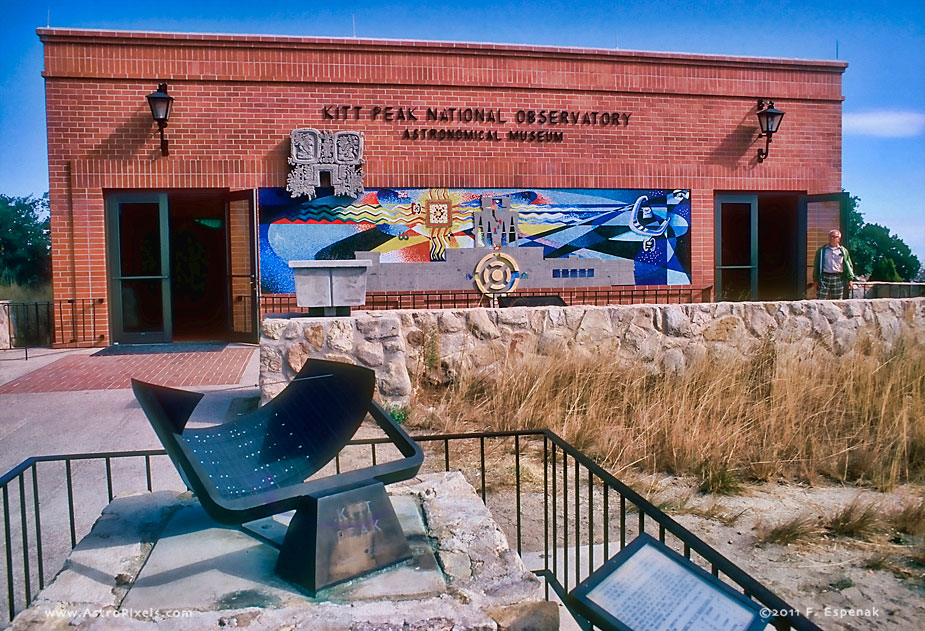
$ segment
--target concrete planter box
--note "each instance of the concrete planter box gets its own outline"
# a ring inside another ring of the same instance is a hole
[[[366,291],[367,270],[372,262],[368,260],[296,260],[289,263],[294,272],[297,303],[300,307],[320,307],[325,308],[358,306],[364,304]]]

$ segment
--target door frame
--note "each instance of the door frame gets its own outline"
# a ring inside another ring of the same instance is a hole
[[[812,194],[800,194],[798,202],[798,220],[800,233],[802,237],[800,245],[801,251],[798,252],[799,259],[798,272],[801,285],[804,289],[804,297],[808,286],[807,270],[811,265],[808,259],[807,244],[808,218],[809,203],[828,202],[839,202],[839,218],[840,230],[843,236],[843,242],[847,242],[852,235],[848,235],[848,205],[850,193],[843,191],[836,193]]]
[[[750,285],[749,300],[756,300],[758,292],[758,193],[748,194],[714,194],[714,283],[716,287],[715,295],[720,299],[723,295],[722,269],[750,269]],[[724,203],[750,204],[750,265],[744,266],[724,266],[722,262],[722,207]]]
[[[168,197],[167,192],[147,191],[145,192],[120,192],[108,194],[105,199],[108,262],[107,267],[110,295],[110,328],[111,340],[116,343],[168,343],[172,341],[172,312],[170,276],[169,223]],[[121,274],[121,235],[119,215],[119,206],[124,203],[157,203],[159,208],[158,217],[160,240],[161,273],[159,275],[126,277]],[[161,280],[161,286],[163,331],[125,332],[122,312],[123,296],[122,283],[126,280]]]
[[[227,229],[227,263],[229,324],[228,329],[230,338],[235,341],[254,343],[259,342],[259,312],[260,290],[257,274],[259,269],[258,220],[258,188],[227,191],[225,198],[225,213]],[[231,208],[230,203],[236,201],[249,201],[248,236],[250,267],[246,274],[234,274],[233,269],[231,245],[232,236],[231,221]],[[246,277],[250,287],[250,305],[247,326],[242,330],[236,330],[234,320],[234,298],[233,291],[235,277]]]

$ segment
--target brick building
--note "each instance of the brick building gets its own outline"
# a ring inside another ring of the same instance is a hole
[[[674,289],[713,298],[802,298],[813,251],[841,221],[841,78],[847,64],[835,62],[465,43],[100,31],[44,28],[37,30],[44,45],[56,331],[58,345],[253,337],[260,305],[291,292],[290,260],[366,257],[377,265],[370,277],[372,297],[422,294],[475,295],[473,261],[498,248],[520,261],[522,289],[573,296],[577,290],[642,292]],[[757,112],[761,98],[787,113],[762,162]],[[164,82],[174,101],[166,130],[167,156],[146,98]]]

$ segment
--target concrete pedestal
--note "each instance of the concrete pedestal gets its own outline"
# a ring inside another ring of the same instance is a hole
[[[333,310],[339,307],[359,306],[365,302],[367,269],[372,263],[367,260],[296,260],[289,263],[294,273],[295,291],[298,305],[302,307],[313,307]],[[336,315],[332,312],[324,315]]]
[[[311,597],[273,574],[277,550],[254,537],[212,521],[190,495],[164,492],[117,498],[104,510],[94,527],[73,552],[58,575],[12,623],[14,631],[75,628],[106,630],[132,629],[187,630],[242,626],[254,631],[305,628],[321,631],[358,628],[370,631],[413,630],[495,631],[500,629],[545,631],[558,628],[557,605],[544,601],[540,581],[528,571],[470,485],[457,473],[427,475],[389,487],[390,498],[414,553],[412,560],[368,576],[328,588]],[[251,524],[265,539],[276,540],[284,535],[286,515]]]

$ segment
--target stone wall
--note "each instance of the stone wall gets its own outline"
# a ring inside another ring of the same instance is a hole
[[[840,356],[880,346],[890,348],[901,341],[925,345],[925,298],[900,299],[611,306],[527,307],[501,309],[419,310],[356,312],[352,317],[322,318],[265,319],[262,326],[260,379],[264,401],[281,391],[307,358],[323,358],[360,364],[375,369],[379,396],[387,405],[406,405],[410,399],[413,378],[424,376],[433,381],[450,381],[462,368],[486,369],[510,355],[536,353],[552,357],[561,352],[605,352],[616,361],[636,363],[644,370],[682,371],[697,359],[747,355],[767,341],[809,352],[826,352]]]

